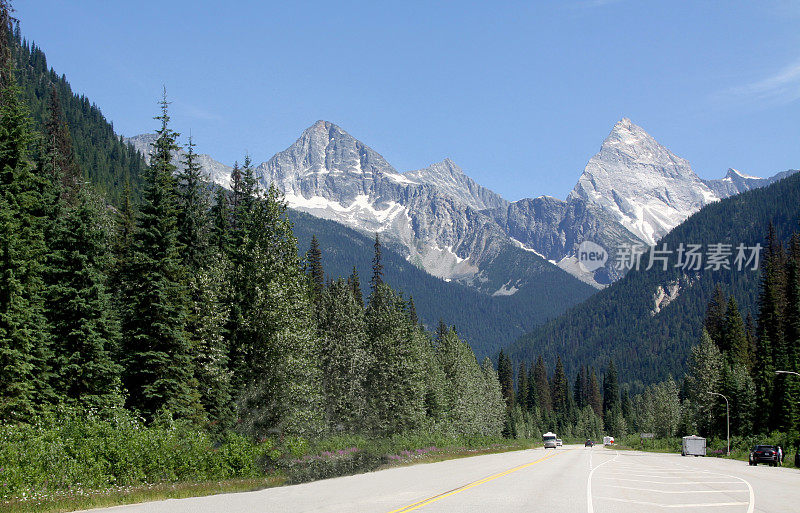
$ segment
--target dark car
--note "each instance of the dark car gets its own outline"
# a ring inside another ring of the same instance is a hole
[[[779,464],[778,451],[778,447],[771,445],[757,445],[750,451],[749,460],[749,465],[754,466],[760,463],[767,463],[771,466],[776,466]]]
[[[588,439],[585,442],[585,447],[591,447],[595,444],[594,443],[592,440]]]

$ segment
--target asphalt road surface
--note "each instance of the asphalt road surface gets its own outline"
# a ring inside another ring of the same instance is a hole
[[[217,513],[262,512],[291,513],[295,512],[398,513],[417,511],[421,513],[518,512],[575,513],[631,513],[671,511],[712,513],[800,512],[800,470],[764,466],[751,467],[745,462],[606,449],[601,447],[566,446],[555,450],[537,449],[459,459],[436,463],[424,464],[259,491],[185,499],[176,499],[96,510],[123,513]]]

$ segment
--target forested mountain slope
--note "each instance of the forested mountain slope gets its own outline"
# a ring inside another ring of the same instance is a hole
[[[667,377],[681,375],[685,369],[690,347],[698,342],[707,303],[716,284],[720,283],[726,293],[734,295],[743,314],[755,313],[760,273],[749,269],[740,271],[733,265],[738,244],[752,246],[759,243],[763,246],[770,222],[774,225],[778,237],[784,241],[797,229],[800,212],[800,176],[793,174],[777,183],[708,205],[694,214],[660,240],[657,247],[665,243],[672,252],[667,270],[658,262],[647,272],[650,252],[642,256],[642,268],[630,271],[624,278],[557,318],[537,328],[514,343],[509,348],[514,359],[531,361],[540,353],[552,364],[560,355],[569,373],[585,364],[602,369],[610,358],[616,361],[621,377],[635,385],[651,383]],[[678,261],[677,248],[681,244],[702,244],[703,271],[688,271],[675,266]],[[711,244],[731,244],[733,253],[730,257],[731,269],[706,269],[706,254]]]
[[[74,94],[64,74],[60,76],[48,66],[44,52],[34,44],[22,40],[17,29],[10,46],[14,55],[17,79],[24,100],[36,125],[43,126],[47,118],[51,92],[54,87],[59,97],[64,118],[68,125],[78,165],[97,190],[103,194],[111,204],[118,205],[122,197],[125,184],[130,182],[133,195],[137,197],[145,162],[135,149],[125,143],[115,134],[113,126],[103,115],[99,108],[83,95]]]
[[[385,280],[394,288],[402,292],[407,300],[412,295],[422,322],[432,330],[440,319],[455,326],[460,336],[470,344],[480,361],[485,356],[494,356],[501,346],[536,326],[556,316],[570,306],[589,297],[595,291],[590,287],[559,272],[543,274],[539,282],[522,288],[510,296],[488,296],[464,285],[434,277],[410,263],[389,244],[384,247]],[[289,210],[301,254],[309,248],[312,236],[316,236],[320,244],[326,278],[348,277],[355,265],[363,282],[371,275],[374,239],[336,222],[319,218],[302,212]],[[514,255],[504,255],[503,265],[515,265]]]

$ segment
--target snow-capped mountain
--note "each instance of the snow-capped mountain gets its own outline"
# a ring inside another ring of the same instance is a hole
[[[337,221],[363,231],[380,233],[403,252],[409,260],[435,276],[468,283],[488,293],[495,293],[510,281],[518,288],[542,270],[552,271],[549,264],[537,255],[527,253],[514,246],[494,219],[479,211],[489,205],[506,204],[501,198],[471,181],[450,161],[404,175],[398,172],[379,154],[334,124],[319,120],[306,130],[296,142],[257,168],[263,184],[274,184],[283,191],[290,207],[321,217]],[[525,262],[520,265],[530,271],[532,275],[513,276],[499,284],[488,269],[498,256],[510,251],[518,253]]]
[[[580,199],[613,215],[621,224],[646,243],[652,244],[704,205],[719,200],[718,196],[694,173],[688,161],[677,156],[661,145],[651,135],[624,117],[614,127],[603,143],[599,152],[590,159],[568,199]]]
[[[510,295],[545,273],[559,272],[554,265],[598,288],[622,277],[612,256],[603,267],[590,273],[577,264],[576,251],[581,242],[592,241],[612,252],[621,246],[652,244],[704,205],[775,181],[795,171],[788,171],[767,179],[751,177],[732,169],[720,180],[700,180],[687,161],[673,154],[641,128],[625,118],[617,122],[597,153],[589,161],[567,200],[544,196],[510,202],[471,179],[449,158],[423,169],[400,173],[378,153],[333,123],[320,120],[304,131],[296,142],[256,168],[262,185],[274,184],[283,192],[290,207],[370,233],[379,232],[384,240],[400,251],[410,262],[443,279],[461,281],[489,294]],[[211,180],[228,187],[231,168],[203,154],[197,158]],[[143,135],[127,139],[147,157],[154,135]]]

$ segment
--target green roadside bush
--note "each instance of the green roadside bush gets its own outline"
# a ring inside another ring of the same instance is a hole
[[[72,411],[63,411],[44,418],[34,425],[0,425],[0,499],[25,496],[50,490],[93,489],[155,483],[257,477],[263,475],[262,463],[275,448],[269,439],[257,444],[235,433],[228,433],[215,440],[208,433],[191,425],[173,422],[167,417],[147,426],[124,410],[119,410],[110,418],[99,418],[91,414]]]

